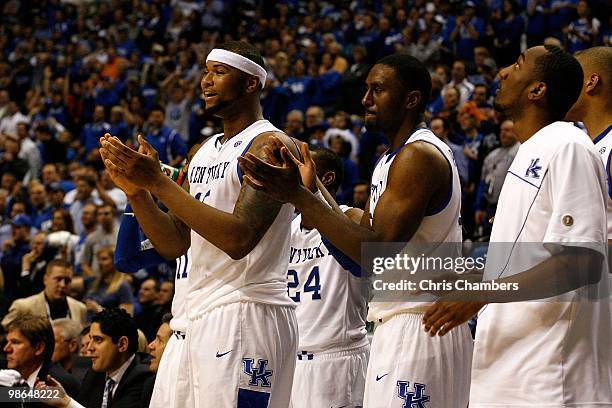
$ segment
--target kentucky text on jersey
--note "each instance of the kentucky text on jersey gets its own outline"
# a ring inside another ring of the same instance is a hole
[[[299,263],[314,259],[321,258],[327,255],[322,249],[322,241],[318,246],[314,247],[306,248],[299,248],[291,247],[290,254],[290,263]]]
[[[221,178],[225,178],[226,172],[231,162],[223,162],[210,167],[203,166],[193,167],[190,173],[189,180],[190,184],[198,183],[202,183],[207,184],[212,180],[216,180]],[[204,177],[207,179],[204,182]]]

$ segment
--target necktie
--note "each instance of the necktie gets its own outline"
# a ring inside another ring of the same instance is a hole
[[[107,408],[110,406],[110,402],[112,399],[112,392],[115,382],[112,378],[108,377],[106,380],[103,398],[101,406],[101,408]]]

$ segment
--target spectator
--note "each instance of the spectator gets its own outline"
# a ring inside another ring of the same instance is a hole
[[[132,293],[130,286],[127,282],[125,276],[121,272],[117,271],[113,264],[114,248],[109,246],[100,248],[96,254],[98,260],[100,271],[100,275],[95,278],[91,284],[85,298],[87,309],[90,313],[97,313],[106,308],[113,307],[118,307],[127,311],[128,313],[133,314]]]
[[[55,347],[52,357],[52,361],[62,366],[68,373],[73,374],[74,360],[78,353],[80,346],[79,340],[82,327],[78,322],[68,318],[61,318],[51,321],[51,323],[54,335]],[[82,381],[82,376],[78,378]]]
[[[287,115],[286,122],[286,126],[284,132],[289,136],[297,139],[302,141],[304,129],[304,114],[299,110],[296,109],[291,111]]]
[[[323,110],[318,106],[310,106],[306,111],[306,129],[310,128],[314,126],[323,124],[325,117]]]
[[[548,30],[548,14],[550,13],[550,9],[548,7],[548,0],[528,0],[527,5],[527,28],[526,26],[527,47],[530,48],[537,45],[543,44],[544,38],[546,37]]]
[[[87,373],[82,384],[82,389],[77,398],[79,405],[70,395],[78,395],[67,390],[63,392],[63,396],[60,407],[82,407],[81,403],[88,407],[109,406],[122,407],[147,407],[149,401],[142,401],[143,384],[152,374],[136,353],[138,346],[138,336],[136,327],[132,318],[123,310],[115,308],[104,310],[95,316],[89,332],[91,339],[88,344],[88,349],[92,359],[92,367]]]
[[[85,305],[67,295],[69,286],[73,276],[72,266],[68,262],[61,260],[53,260],[48,263],[44,276],[44,289],[38,294],[25,298],[16,300],[12,303],[8,314],[2,319],[2,327],[7,328],[10,323],[19,316],[26,313],[36,316],[44,317],[52,320],[67,317],[81,324],[85,324],[86,320],[86,312]]]
[[[305,112],[311,103],[315,88],[315,82],[311,76],[307,74],[306,64],[303,59],[299,58],[293,63],[293,75],[287,78],[283,85],[290,93],[290,101],[288,109]]]
[[[350,116],[345,112],[341,111],[337,111],[331,119],[330,117],[330,123],[334,125],[325,131],[324,142],[326,146],[330,146],[330,140],[336,136],[339,136],[350,145],[350,156],[352,160],[356,160],[359,148],[359,142],[352,130],[352,124]]]
[[[139,329],[142,330],[149,342],[153,340],[157,329],[161,323],[163,312],[162,308],[156,303],[159,293],[160,285],[154,278],[148,278],[141,283],[140,289],[138,295],[138,309],[141,311],[135,315],[135,321]]]
[[[44,232],[38,232],[31,240],[31,251],[24,255],[22,259],[22,267],[20,281],[20,293],[24,296],[29,296],[40,292],[44,287],[44,277],[48,262],[52,260],[57,254],[57,249],[47,245],[46,240],[47,234]]]
[[[518,13],[518,4],[513,0],[503,0],[503,11],[498,10],[493,12],[492,25],[494,29],[495,35],[494,43],[496,59],[500,66],[506,66],[511,64],[517,59],[521,52],[521,36],[524,30],[524,20]]]
[[[111,126],[109,123],[104,121],[105,115],[104,106],[98,104],[93,111],[93,121],[89,123],[85,124],[81,133],[80,140],[83,151],[84,159],[83,161],[101,168],[101,163],[98,150],[99,140],[104,134],[110,132]]]
[[[145,138],[159,154],[159,160],[164,163],[174,167],[180,167],[180,165],[185,158],[187,153],[187,147],[182,137],[174,130],[164,125],[165,116],[164,109],[159,106],[155,106],[151,111],[149,115],[149,130],[146,134]]]
[[[568,52],[573,53],[583,50],[592,46],[599,33],[600,21],[596,18],[591,18],[589,5],[586,0],[581,0],[578,2],[577,9],[578,19],[573,21],[567,26],[562,29],[564,33],[568,44]]]
[[[442,94],[444,95],[448,89],[452,88],[456,88],[460,93],[460,97],[459,104],[461,105],[470,99],[474,90],[474,85],[468,81],[466,71],[466,67],[465,62],[457,60],[453,64],[451,75],[451,81],[443,87]]]
[[[462,138],[457,134],[455,133],[459,128],[460,130],[457,118],[460,105],[460,91],[455,87],[450,87],[443,94],[443,104],[441,108],[438,112],[433,112],[434,116],[438,116],[449,122],[449,126],[452,131],[448,138],[454,142],[463,142]]]
[[[59,364],[52,363],[51,359],[54,349],[54,340],[53,331],[49,322],[46,318],[33,316],[25,314],[14,319],[7,327],[7,343],[3,350],[7,355],[7,368],[17,370],[29,388],[33,388],[37,378],[44,378],[48,375],[53,376],[69,393],[78,394],[80,387],[76,379],[65,371]]]
[[[20,142],[19,137],[15,134],[5,134],[4,151],[0,157],[0,174],[7,172],[14,174],[18,180],[24,180],[25,177],[29,170],[29,164],[23,159],[19,158],[20,148]]]
[[[28,117],[21,112],[18,103],[14,101],[9,101],[6,106],[6,112],[4,116],[0,122],[0,134],[17,136],[17,124],[24,122],[28,123],[29,121]]]
[[[175,71],[161,84],[162,94],[162,98],[167,97],[165,112],[165,120],[164,125],[169,128],[177,132],[183,139],[186,144],[189,136],[189,118],[191,110],[191,102],[192,96],[188,86],[182,80],[178,79],[181,71]]]
[[[447,144],[452,150],[462,186],[466,185],[468,181],[468,160],[464,153],[464,149],[462,145],[455,144],[449,140],[449,134],[451,131],[448,121],[439,117],[435,117],[430,123],[430,129],[436,136]]]
[[[53,135],[53,131],[45,124],[40,124],[35,127],[34,132],[37,140],[38,140],[41,152],[42,161],[44,164],[51,163],[61,163],[66,161],[67,157],[67,147],[63,144]]]
[[[163,313],[170,313],[171,311],[172,302],[174,294],[174,281],[165,281],[160,284],[159,292],[155,303],[161,307]]]
[[[128,125],[124,119],[124,112],[122,106],[113,106],[111,110],[110,117],[110,128],[109,133],[113,135],[118,137],[121,141],[125,143],[130,136],[130,130]]]
[[[318,74],[315,78],[316,86],[312,102],[323,107],[324,111],[328,111],[332,109],[339,99],[341,82],[342,78],[341,74],[333,68],[334,62],[330,53],[324,53],[321,58],[321,63]],[[317,67],[314,65],[313,70]]]
[[[59,186],[65,193],[70,191],[75,188],[74,184],[66,180],[62,180],[57,164],[53,163],[48,163],[50,164],[45,164],[42,168],[42,180],[44,185],[48,188],[53,183],[58,183]]]
[[[82,357],[91,357],[91,352],[87,349],[89,349],[89,342],[91,341],[90,332],[90,327],[89,325],[84,327],[80,334],[80,343],[79,356]]]
[[[356,45],[352,50],[352,55],[353,59],[352,63],[344,73],[341,88],[342,105],[348,113],[355,114],[361,114],[363,110],[361,99],[365,92],[365,79],[369,71],[370,65],[366,63],[367,52],[364,46]]]
[[[32,208],[31,210],[32,226],[40,230],[42,223],[51,219],[52,209],[47,200],[47,194],[44,185],[37,180],[33,180],[28,187],[29,198]]]
[[[103,204],[96,207],[96,222],[97,226],[96,230],[87,237],[84,245],[82,255],[79,262],[83,276],[99,276],[100,270],[95,254],[97,254],[100,248],[111,246],[116,243],[118,231],[118,225],[114,216],[115,208],[107,204]]]
[[[22,296],[19,290],[18,283],[21,275],[22,257],[31,251],[30,242],[30,236],[31,220],[26,214],[19,214],[12,219],[11,223],[12,239],[4,241],[3,246],[4,251],[0,263],[4,279],[4,296],[10,302]]]
[[[474,49],[480,39],[485,33],[485,24],[480,18],[476,16],[476,5],[472,0],[468,0],[464,3],[463,14],[455,19],[456,25],[450,37],[451,41],[456,44],[456,56],[461,60],[471,61],[474,57]]]
[[[500,132],[500,136],[501,146],[488,154],[484,160],[481,177],[476,195],[475,206],[476,210],[475,215],[475,224],[477,227],[482,226],[482,235],[489,235],[491,228],[487,220],[494,216],[502,186],[504,182],[507,172],[517,153],[520,145],[516,136],[513,131],[514,124],[511,120],[507,120],[501,123]]]
[[[104,203],[113,203],[116,210],[122,212],[125,208],[127,204],[127,197],[125,193],[120,189],[116,187],[112,180],[105,169],[101,173],[100,178],[96,186],[98,194]]]
[[[369,198],[370,187],[368,183],[364,181],[358,181],[353,187],[353,195],[352,206],[364,210]]]
[[[93,194],[96,187],[96,179],[89,175],[82,175],[77,177],[75,193],[75,199],[70,205],[69,211],[74,225],[74,231],[77,235],[81,235],[83,232],[83,226],[81,220],[82,211],[84,206],[89,203],[92,203],[96,205],[101,205],[102,201],[98,195]],[[111,201],[113,208],[115,203]]]
[[[25,184],[37,178],[41,168],[42,160],[40,152],[36,144],[29,136],[29,125],[25,122],[21,122],[17,124],[17,135],[20,142],[20,147],[18,157],[26,161],[28,165],[28,171],[23,180]]]
[[[151,357],[149,368],[154,375],[145,381],[143,386],[142,401],[150,401],[152,395],[157,373],[158,371],[162,356],[170,338],[173,334],[173,332],[169,325],[172,315],[169,313],[163,316],[162,322],[158,329],[154,340],[148,344],[148,352]]]

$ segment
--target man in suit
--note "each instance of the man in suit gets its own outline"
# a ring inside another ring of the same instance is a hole
[[[79,393],[79,382],[58,364],[52,363],[51,359],[54,349],[54,335],[50,322],[44,317],[39,317],[25,314],[19,316],[9,323],[7,330],[7,343],[3,350],[7,355],[7,368],[16,370],[28,387],[33,388],[38,378],[44,378],[48,375],[53,376],[63,387],[69,393]]]
[[[162,322],[158,329],[154,340],[149,343],[149,353],[151,357],[149,368],[150,371],[155,374],[145,382],[143,389],[142,398],[143,402],[147,402],[145,406],[148,406],[151,399],[155,381],[155,377],[158,371],[163,353],[170,338],[173,334],[173,331],[170,327],[170,322],[172,319],[172,315],[168,313],[162,317]]]
[[[48,265],[44,277],[44,290],[38,294],[25,298],[15,300],[11,305],[8,313],[3,319],[1,324],[6,329],[10,323],[20,315],[25,313],[35,316],[45,317],[49,320],[64,318],[69,318],[77,322],[82,325],[86,325],[86,305],[66,295],[73,276],[72,266],[69,262],[62,260],[51,260]]]
[[[79,383],[83,380],[84,376],[91,364],[89,358],[85,358],[87,365],[77,363],[80,340],[80,335],[83,328],[78,322],[68,318],[61,318],[51,321],[54,334],[55,342],[55,348],[52,357],[52,361],[58,363],[68,372],[77,378]]]

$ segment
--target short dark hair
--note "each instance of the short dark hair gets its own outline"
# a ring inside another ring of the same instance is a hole
[[[485,84],[481,83],[474,85],[474,89],[478,88],[480,87],[485,89],[485,91],[487,98],[490,97],[490,91],[489,87]]]
[[[152,277],[148,277],[142,281],[141,286],[145,283],[143,282],[149,281],[149,280],[154,282],[154,288],[156,292],[159,292],[161,288],[161,282],[158,280]]]
[[[52,259],[47,265],[45,271],[46,274],[49,274],[53,268],[57,267],[62,268],[73,270],[72,264],[66,260],[62,259]]]
[[[315,161],[318,173],[323,174],[328,171],[332,171],[335,175],[335,179],[333,183],[327,187],[330,193],[335,193],[342,183],[344,178],[344,169],[342,161],[338,155],[332,150],[316,145],[310,145],[309,149],[313,154],[313,161]]]
[[[607,86],[609,91],[612,91],[612,47],[606,46],[597,46],[580,51],[574,54],[577,57],[583,59],[588,60],[588,64],[594,66],[596,69],[598,74],[604,76],[604,86]]]
[[[258,48],[251,44],[243,41],[229,41],[215,47],[216,48],[232,52],[240,55],[252,61],[260,66],[265,69],[265,63]]]
[[[162,317],[162,324],[166,323],[169,324],[173,317],[174,316],[170,313],[165,313]]]
[[[399,80],[406,89],[411,91],[415,90],[421,92],[421,99],[417,109],[419,114],[423,114],[430,97],[431,91],[431,77],[425,65],[416,58],[409,55],[396,53],[385,57],[375,63],[390,67],[394,70]]]
[[[437,119],[442,121],[443,127],[444,130],[449,131],[450,129],[450,124],[448,120],[444,118],[439,116],[436,116],[432,118],[430,122]]]
[[[103,334],[108,335],[116,345],[118,343],[120,338],[124,336],[128,338],[128,352],[133,355],[138,349],[138,334],[136,324],[134,320],[125,310],[115,307],[105,309],[93,316],[92,323],[98,323]]]
[[[545,45],[547,53],[538,57],[535,62],[535,77],[545,83],[547,87],[546,100],[551,120],[563,120],[569,110],[577,100],[581,92],[584,75],[581,67],[578,61],[574,57],[557,46]]]
[[[94,188],[95,187],[97,182],[95,178],[92,176],[88,174],[81,174],[83,175],[79,175],[76,179],[78,181],[83,181],[87,183],[91,188]]]
[[[165,110],[162,106],[157,104],[158,105],[154,105],[149,112],[149,114],[155,111],[159,111],[163,113],[165,116]]]
[[[22,335],[28,339],[33,348],[42,341],[45,345],[43,356],[43,365],[47,365],[50,364],[55,345],[53,329],[49,321],[46,317],[34,316],[30,314],[20,314],[7,325],[7,332],[13,330],[19,330]]]

